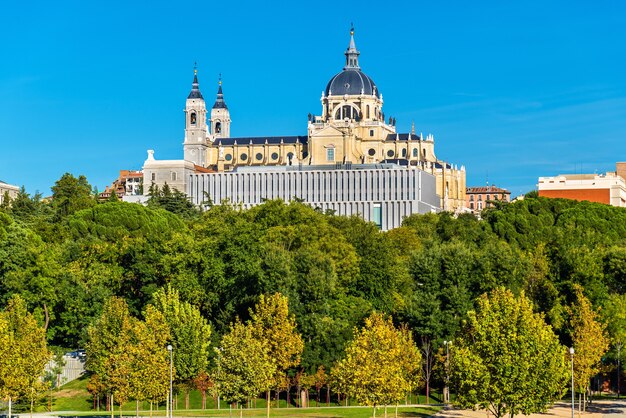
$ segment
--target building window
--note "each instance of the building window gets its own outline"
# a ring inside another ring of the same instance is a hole
[[[487,195],[486,198],[486,200],[491,200],[491,199],[490,195]]]
[[[221,122],[217,121],[219,122],[216,122],[215,127],[215,133],[218,134],[216,133],[221,133]]]
[[[478,195],[478,201],[482,201],[482,195]]]
[[[246,161],[248,157],[246,153],[242,153],[240,156],[240,158],[242,161]]]
[[[263,154],[261,153],[257,153],[256,156],[255,155],[257,161],[261,161],[263,158]]]
[[[394,157],[394,153],[395,154],[393,150],[388,150],[387,152],[387,156],[391,158]]]
[[[156,181],[156,173],[151,173],[151,181],[154,181],[152,182]]]
[[[369,119],[370,117],[370,109],[369,105],[366,105],[366,119]],[[374,131],[369,131],[372,132]],[[372,136],[371,134],[370,136]]]
[[[414,156],[415,158],[419,156],[418,155],[419,152],[417,148],[414,148],[412,151],[413,158]]]
[[[370,137],[373,137],[374,135],[374,131],[372,128],[369,132]]]
[[[426,149],[423,149],[423,158],[426,159]]]
[[[228,161],[231,161],[232,159],[232,155],[230,154],[226,154],[225,158],[227,162]]]
[[[471,202],[474,201],[474,195],[470,195],[469,198],[469,199]]]
[[[326,151],[327,161],[335,161],[335,149],[333,148],[327,148]]]
[[[369,156],[373,156],[371,157],[375,156],[376,152],[377,151],[373,148],[370,148],[368,151]]]
[[[474,203],[472,202],[470,202],[470,209],[472,209],[473,211],[474,207]]]
[[[191,125],[195,125],[196,123],[196,113],[194,112],[192,112],[190,116],[190,123]]]
[[[176,172],[172,172],[171,175],[171,181],[177,181],[177,174]]]
[[[372,220],[376,225],[379,229],[382,229],[382,210],[381,203],[374,203],[373,206],[372,216]]]
[[[402,150],[402,157],[405,158],[406,158],[407,152],[407,151],[404,147]]]
[[[273,160],[277,160],[278,158],[278,153],[275,152],[271,154],[272,161]]]
[[[287,155],[288,161],[289,159],[290,163],[293,158],[294,154],[291,152],[290,151]]]

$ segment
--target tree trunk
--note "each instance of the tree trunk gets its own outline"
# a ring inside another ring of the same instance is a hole
[[[376,418],[376,406],[374,406],[373,409],[373,418]]]
[[[268,389],[266,393],[266,404],[267,402],[266,409],[266,417],[269,418],[270,416],[270,390]]]
[[[9,396],[8,401],[8,418],[11,418],[12,410],[12,398],[13,397]]]
[[[426,403],[428,406],[429,402],[429,379],[426,379]]]
[[[395,408],[395,418],[398,418],[398,403],[396,403]]]
[[[185,409],[188,410],[189,408],[189,402],[190,392],[188,388],[185,388]]]
[[[330,406],[330,386],[328,385],[326,386],[327,390],[326,399],[327,406]]]
[[[205,410],[206,406],[206,391],[203,391],[202,394],[202,410]]]
[[[114,418],[114,397],[112,393],[109,397],[110,406],[111,418]]]
[[[387,405],[385,405],[384,408],[384,418],[385,418],[389,417],[387,415]]]
[[[150,418],[154,417],[153,416],[153,401],[150,401]]]
[[[240,418],[244,417],[243,416],[243,409],[241,404],[240,406]]]
[[[288,385],[287,390],[287,408],[289,408],[290,402],[290,391],[291,387],[292,386]]]
[[[279,408],[280,393],[280,389],[277,389],[275,393],[276,397],[275,395],[276,404],[276,408]]]

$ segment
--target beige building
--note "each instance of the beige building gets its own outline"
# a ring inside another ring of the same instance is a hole
[[[436,180],[436,192],[440,199],[440,208],[454,212],[465,207],[466,177],[465,168],[438,159],[435,153],[435,141],[432,135],[425,136],[416,134],[414,129],[409,133],[397,133],[395,117],[386,118],[383,109],[383,95],[372,79],[360,69],[358,52],[351,29],[349,46],[345,53],[345,65],[342,70],[331,78],[321,95],[321,115],[309,115],[306,135],[277,137],[254,137],[234,138],[230,136],[231,126],[230,112],[225,102],[220,79],[216,101],[209,113],[200,90],[196,70],[191,91],[186,102],[185,112],[186,120],[184,146],[184,160],[201,169],[218,172],[229,172],[239,167],[296,166],[319,166],[328,165],[349,167],[353,164],[393,164],[410,169],[419,169],[433,175]],[[159,162],[174,167],[164,176],[174,176],[167,179],[169,185],[182,181],[172,162]],[[156,179],[145,179],[146,184],[157,180],[158,173],[152,172]]]
[[[19,187],[17,186],[11,185],[6,183],[2,181],[0,181],[0,203],[1,205],[4,201],[6,195],[10,200],[15,199],[17,195],[19,192]]]

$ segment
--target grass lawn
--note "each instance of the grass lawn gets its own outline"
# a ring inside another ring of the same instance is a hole
[[[110,416],[110,412],[103,411],[97,412],[92,409],[92,399],[86,388],[88,378],[84,376],[63,386],[60,390],[52,392],[52,411],[62,411],[67,412],[68,416],[95,415]],[[348,418],[372,417],[373,409],[369,408],[353,406],[349,407],[340,407],[335,404],[330,406],[316,407],[316,402],[313,395],[310,400],[311,407],[304,409],[292,407],[287,408],[285,399],[280,400],[280,408],[276,408],[273,400],[271,417]],[[197,391],[191,391],[190,396],[190,410],[184,410],[184,396],[180,393],[177,402],[179,408],[175,408],[174,415],[180,417],[239,417],[239,410],[232,409],[232,415],[226,402],[221,402],[221,409],[217,410],[213,399],[208,395],[207,400],[207,410],[201,410],[201,394]],[[400,406],[398,410],[398,416],[403,418],[416,417],[427,417],[437,412],[441,408],[437,407],[424,408]],[[265,417],[265,399],[258,399],[254,409],[243,409],[243,417]],[[135,417],[135,401],[123,405],[123,415],[129,417]],[[140,403],[139,407],[141,416],[146,417],[150,416],[149,403]],[[425,396],[412,395],[407,401],[411,404],[425,403]],[[162,403],[158,409],[154,407],[153,416],[158,417],[165,417],[165,407]],[[48,412],[48,394],[46,398],[46,402],[39,405],[36,412]],[[438,395],[434,392],[429,402],[435,404],[440,402]],[[395,407],[388,407],[389,418],[395,416]],[[384,408],[377,408],[376,416],[384,417]],[[119,411],[117,407],[114,415],[119,418]]]
[[[271,409],[271,417],[316,418],[367,418],[372,417],[373,409],[364,407],[323,407],[317,408],[313,407],[304,409],[294,408]],[[220,409],[222,410],[199,410],[175,411],[173,416],[192,417],[231,417],[236,418],[240,416],[238,410]],[[398,417],[405,418],[425,418],[434,414],[440,410],[440,407],[398,407]],[[243,417],[265,417],[267,412],[263,409],[243,409]],[[135,415],[133,410],[124,409],[123,413],[125,417],[131,417]],[[388,407],[388,417],[395,417],[395,407]],[[384,408],[377,408],[376,417],[384,417]],[[140,411],[141,416],[148,416],[147,411]],[[164,417],[164,412],[160,411],[159,415]],[[120,416],[116,410],[116,418]],[[86,414],[82,413],[86,415],[93,415],[93,413]],[[76,413],[71,416],[77,416]]]

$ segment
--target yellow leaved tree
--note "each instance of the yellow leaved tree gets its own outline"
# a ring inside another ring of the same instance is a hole
[[[411,333],[407,328],[395,328],[390,317],[386,318],[380,313],[374,312],[365,321],[365,326],[361,329],[355,329],[353,341],[347,346],[345,358],[341,360],[336,364],[331,373],[340,390],[355,398],[360,403],[374,408],[374,417],[378,406],[385,406],[385,416],[387,405],[396,404],[406,396],[419,383],[421,367],[421,355],[413,340]]]

